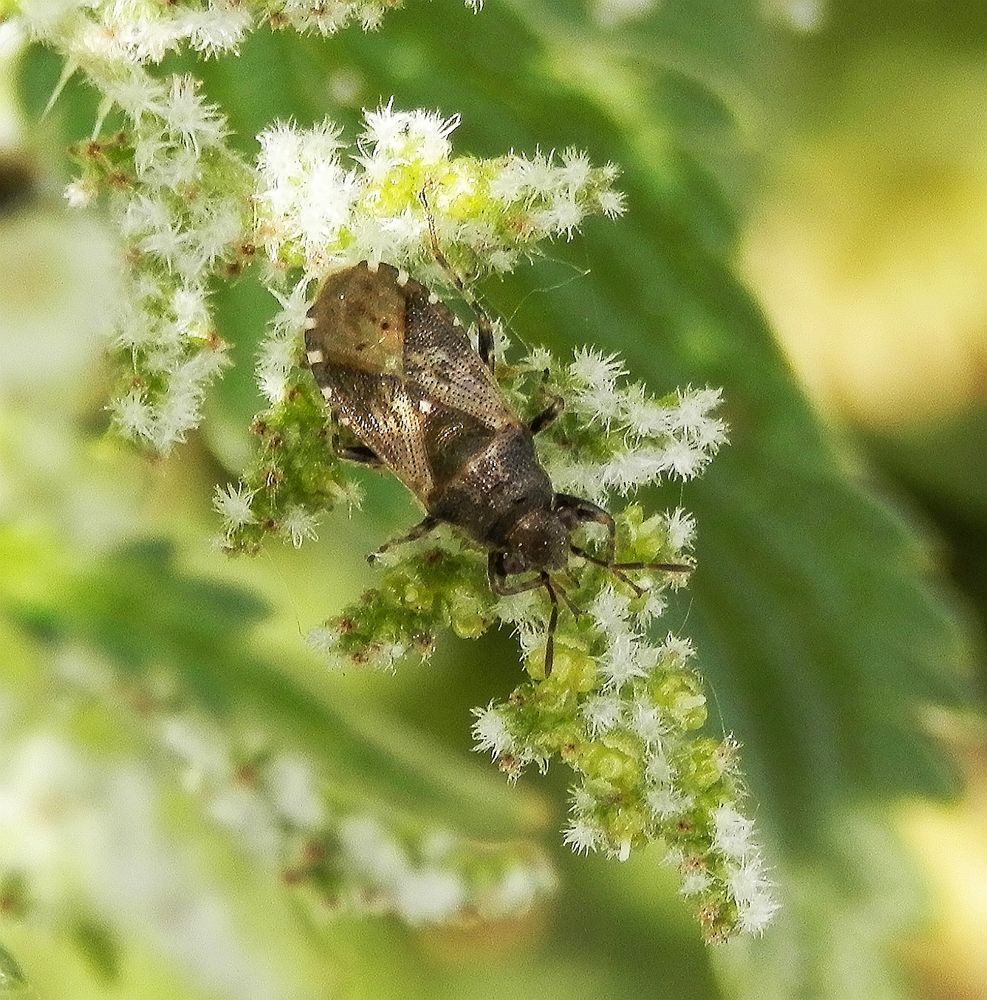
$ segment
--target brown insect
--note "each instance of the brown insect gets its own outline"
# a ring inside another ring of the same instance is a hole
[[[615,523],[608,511],[586,500],[555,491],[536,453],[533,437],[552,423],[564,408],[558,397],[526,424],[515,414],[494,378],[494,336],[491,321],[478,309],[478,350],[457,318],[434,294],[394,266],[362,263],[329,276],[309,315],[305,344],[309,366],[334,416],[361,444],[339,449],[342,458],[389,469],[421,503],[427,515],[414,529],[377,551],[422,537],[442,522],[452,524],[488,552],[488,578],[494,594],[507,595],[544,587],[552,604],[546,648],[545,675],[551,671],[559,610],[558,593],[569,603],[564,590],[550,573],[566,569],[572,554],[609,569],[639,593],[643,593],[623,572],[638,569],[686,571],[692,567],[677,564],[615,563]],[[571,531],[584,522],[602,523],[609,533],[605,557],[600,559],[570,541]],[[436,245],[432,246],[439,263],[449,269]],[[508,578],[529,572],[534,576],[513,582]],[[465,294],[462,284],[449,268],[454,283]]]

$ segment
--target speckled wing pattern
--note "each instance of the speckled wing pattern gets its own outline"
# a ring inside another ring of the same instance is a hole
[[[519,423],[508,405],[492,374],[470,342],[466,331],[456,323],[448,309],[440,303],[429,304],[427,291],[415,282],[409,282],[407,288],[407,314],[404,344],[404,374],[408,382],[417,386],[426,399],[472,418],[493,432]]]
[[[332,389],[331,403],[339,420],[355,434],[416,496],[425,501],[434,487],[424,434],[423,415],[421,408],[422,397],[402,380],[393,376],[372,375],[351,369],[336,368],[327,373],[327,381]]]
[[[390,295],[400,295],[404,306],[401,364],[394,375],[383,371],[379,339],[362,356],[372,363],[356,368],[338,347],[341,338],[350,349],[354,338],[351,330],[315,328],[306,339],[311,369],[337,419],[361,440],[426,506],[433,490],[441,489],[457,467],[501,428],[520,425],[489,370],[450,311],[440,302],[431,301],[427,290],[412,279],[398,286],[394,269],[381,264],[379,278]],[[365,278],[364,264],[352,269]],[[400,318],[389,312],[391,322]],[[355,348],[363,349],[362,339]]]

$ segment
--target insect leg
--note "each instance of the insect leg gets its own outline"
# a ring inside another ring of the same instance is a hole
[[[554,660],[554,640],[559,614],[559,606],[556,590],[547,573],[543,571],[535,578],[510,585],[506,584],[506,575],[501,564],[502,553],[494,551],[488,555],[488,578],[492,591],[499,596],[508,596],[544,587],[548,593],[552,606],[548,628],[544,666],[544,677],[550,676]]]
[[[350,447],[341,447],[337,448],[337,453],[338,457],[344,460],[359,464],[363,464],[374,468],[381,467],[383,464],[378,455],[369,448],[365,446],[354,446]]]
[[[477,315],[478,329],[478,352],[484,364],[493,372],[495,368],[495,341],[493,325],[486,313],[474,300],[471,305]]]
[[[549,426],[556,420],[563,411],[565,406],[564,399],[559,396],[555,396],[549,405],[529,422],[528,429],[532,435],[536,435]]]
[[[373,563],[378,557],[391,548],[417,540],[435,529],[439,525],[439,520],[429,514],[417,525],[405,534],[394,538],[386,542],[367,557],[369,563]]]
[[[570,550],[578,556],[598,566],[609,569],[616,577],[631,587],[640,598],[646,591],[628,577],[623,570],[651,570],[667,572],[690,572],[695,568],[689,564],[636,562],[618,563],[611,560],[600,559],[580,547],[570,543]]]
[[[436,261],[447,275],[476,316],[478,328],[478,352],[483,362],[492,372],[495,366],[494,349],[495,343],[493,323],[474,296],[467,290],[462,279],[449,263],[442,251],[438,241],[433,218],[430,211],[426,192],[423,188],[419,196],[424,207],[429,233],[432,253]]]
[[[644,596],[645,590],[638,585],[627,576],[616,564],[609,560],[604,560],[594,556],[583,548],[570,543],[570,550],[576,555],[598,566],[609,569],[616,577],[628,585],[635,593],[639,597]]]
[[[614,520],[606,510],[590,501],[566,494],[555,494],[555,508],[572,511],[578,521],[599,523],[607,527],[608,537],[605,559],[595,556],[579,546],[570,543],[570,550],[576,555],[594,564],[610,570],[617,577],[633,589],[639,597],[645,592],[625,574],[624,570],[651,570],[667,572],[691,572],[694,567],[689,564],[636,562],[616,563],[615,558],[616,528]]]
[[[494,551],[489,552],[487,572],[489,584],[493,592],[498,596],[509,596],[535,589],[543,585],[540,577],[513,584],[507,584],[507,576],[504,572],[501,563],[502,553]]]
[[[547,573],[542,572],[541,581],[547,591],[552,604],[552,609],[548,626],[547,633],[544,667],[544,677],[548,678],[551,674],[554,660],[554,639],[559,617],[559,605],[555,590]]]

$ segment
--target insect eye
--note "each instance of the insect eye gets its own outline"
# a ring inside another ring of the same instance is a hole
[[[580,519],[577,511],[571,508],[562,507],[556,510],[558,519],[566,529],[571,530],[575,529],[580,524]]]
[[[526,563],[522,556],[518,553],[506,553],[502,561],[503,571],[505,575],[511,575],[523,572],[526,567]]]

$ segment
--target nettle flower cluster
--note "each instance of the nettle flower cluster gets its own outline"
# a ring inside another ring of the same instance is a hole
[[[39,687],[8,697],[4,744],[0,748],[0,906],[7,917],[50,930],[97,928],[106,948],[113,950],[140,925],[154,948],[176,960],[192,979],[230,996],[263,1000],[299,995],[287,988],[272,957],[245,938],[226,908],[231,887],[203,873],[196,851],[175,826],[180,816],[185,830],[195,813],[255,860],[262,874],[280,877],[315,921],[339,913],[392,914],[413,927],[519,917],[554,890],[555,876],[541,852],[528,843],[480,844],[415,817],[388,815],[357,793],[339,797],[310,757],[258,723],[218,718],[198,709],[176,673],[164,667],[139,680],[86,647],[65,644],[53,651],[53,677],[31,678]],[[119,736],[112,749],[90,745],[84,734],[102,730],[111,723]],[[38,708],[55,679],[61,696],[58,720]],[[129,737],[150,746],[138,760],[118,753]]]
[[[65,57],[65,77],[80,71],[103,97],[93,138],[75,149],[81,172],[65,193],[70,204],[81,208],[105,193],[116,230],[123,237],[127,283],[116,325],[115,344],[127,366],[111,414],[122,435],[166,453],[200,423],[203,396],[227,363],[225,346],[215,330],[209,298],[214,280],[237,276],[256,253],[252,239],[252,169],[224,143],[229,129],[222,111],[204,99],[195,76],[172,74],[159,79],[148,67],[184,47],[208,57],[236,51],[248,32],[263,22],[278,27],[329,34],[356,20],[373,29],[387,10],[401,5],[398,0],[182,0],[22,0],[17,15],[28,36],[52,46]],[[469,0],[469,5],[479,10],[480,0]]]
[[[459,119],[387,106],[366,114],[364,131],[351,147],[330,120],[310,129],[280,123],[260,134],[258,163],[249,165],[226,144],[227,124],[220,110],[203,99],[193,76],[155,77],[147,65],[183,45],[208,55],[233,50],[257,20],[328,32],[355,18],[371,25],[391,2],[123,2],[26,0],[21,14],[31,34],[64,52],[69,70],[81,70],[105,98],[93,139],[78,148],[82,171],[67,193],[72,204],[85,205],[102,192],[124,238],[127,280],[115,339],[128,368],[112,413],[120,432],[165,452],[197,425],[205,390],[227,361],[208,306],[211,287],[255,260],[280,306],[261,348],[256,377],[269,406],[252,423],[260,444],[240,484],[217,492],[224,550],[254,552],[270,533],[300,545],[336,505],[359,503],[359,488],[333,453],[338,431],[300,360],[308,312],[326,273],[362,261],[388,261],[444,294],[453,287],[439,253],[464,282],[511,269],[548,239],[571,238],[587,214],[621,215],[624,208],[613,165],[594,167],[580,151],[482,159],[453,155],[449,138]],[[505,701],[476,711],[476,746],[490,752],[510,778],[559,757],[576,774],[566,841],[577,851],[602,850],[620,859],[652,840],[662,840],[710,941],[762,930],[776,909],[750,821],[742,815],[736,744],[700,734],[707,713],[689,642],[659,627],[668,588],[682,584],[680,574],[636,573],[633,580],[578,559],[566,577],[567,605],[555,637],[554,672],[543,676],[549,605],[542,591],[496,600],[485,580],[485,555],[449,533],[397,551],[385,561],[380,584],[309,638],[334,661],[390,667],[408,654],[430,654],[441,627],[471,638],[500,623],[517,631],[528,677]],[[634,503],[615,510],[612,501],[648,484],[698,476],[725,438],[717,389],[685,389],[657,399],[626,379],[620,360],[586,349],[562,363],[540,348],[518,363],[497,367],[504,393],[523,416],[530,416],[550,391],[566,398],[566,412],[538,442],[556,487],[612,505],[620,561],[682,563],[695,526],[682,509],[649,517]],[[374,882],[374,899],[414,920],[408,904],[428,885],[435,912],[478,905],[466,882],[450,878],[442,860],[457,856],[455,845],[421,847],[389,840],[360,817],[334,830],[335,853]],[[321,872],[319,851],[312,851],[298,871]],[[585,527],[582,547],[601,544]],[[500,355],[508,340],[498,329]]]
[[[21,0],[20,11],[39,37],[63,40],[70,35],[72,46],[82,45],[117,60],[135,63],[158,63],[170,52],[185,47],[207,56],[236,52],[249,33],[263,23],[275,28],[330,35],[355,22],[367,30],[376,29],[387,11],[403,6],[402,0],[166,0]],[[463,0],[476,12],[482,7],[482,0]]]
[[[154,76],[142,63],[160,59],[172,45],[158,45],[145,29],[173,8],[155,3],[52,3],[30,0],[20,10],[28,34],[58,49],[66,59],[65,77],[78,70],[103,97],[93,137],[74,149],[81,170],[65,193],[71,206],[85,207],[102,194],[122,243],[125,285],[115,325],[115,343],[125,369],[112,411],[116,427],[126,436],[166,453],[198,424],[206,390],[226,364],[225,347],[215,330],[209,300],[213,279],[238,273],[254,253],[249,238],[251,223],[251,169],[225,144],[228,128],[224,115],[201,95],[198,81],[190,75]],[[214,29],[224,38],[230,33],[217,28],[220,7],[212,7],[199,19],[202,34]]]
[[[683,584],[680,574],[634,572],[632,584],[602,567],[576,559],[565,579],[569,606],[555,630],[553,673],[543,676],[550,604],[540,590],[497,600],[486,583],[485,554],[463,544],[451,532],[381,555],[382,581],[341,614],[310,634],[310,643],[334,661],[389,669],[407,655],[429,656],[439,630],[447,627],[460,637],[474,638],[495,625],[508,625],[517,634],[528,679],[503,702],[475,710],[476,749],[489,751],[512,781],[531,764],[544,771],[554,757],[568,765],[576,776],[565,840],[576,852],[599,851],[626,860],[632,849],[659,840],[682,876],[682,892],[693,902],[708,940],[721,941],[738,932],[759,933],[777,909],[751,822],[742,813],[743,790],[735,741],[702,735],[707,707],[690,642],[659,627],[669,589]],[[505,389],[526,416],[537,387],[567,392],[570,404],[555,426],[546,433],[541,455],[558,480],[601,498],[667,477],[690,479],[704,466],[725,436],[723,423],[713,414],[720,394],[703,388],[650,399],[639,385],[619,383],[617,360],[586,350],[564,365],[540,349],[519,365],[501,368]],[[649,517],[633,502],[616,512],[618,562],[681,563],[687,559],[695,528],[693,518],[680,508]],[[579,547],[599,546],[598,528],[586,527]],[[629,459],[636,449],[643,458],[636,464]]]
[[[370,801],[362,805],[350,795],[338,796],[311,759],[257,722],[221,720],[196,707],[176,675],[162,670],[145,681],[124,680],[112,666],[86,650],[70,647],[61,652],[57,662],[61,678],[83,709],[87,698],[115,709],[160,749],[167,770],[197,802],[204,815],[286,884],[316,905],[316,912],[391,913],[412,926],[520,916],[555,888],[555,875],[544,856],[529,844],[481,844],[413,817],[381,815]]]
[[[571,237],[581,221],[592,212],[614,217],[623,211],[623,197],[611,186],[618,173],[612,164],[594,168],[581,151],[483,159],[453,155],[449,137],[459,121],[426,111],[400,112],[390,105],[365,114],[365,128],[354,148],[347,149],[339,129],[328,120],[310,130],[280,123],[260,135],[253,243],[265,251],[268,287],[282,307],[272,320],[257,363],[258,386],[271,405],[253,423],[261,445],[241,484],[217,492],[216,505],[225,521],[221,546],[229,551],[255,551],[266,534],[276,532],[296,545],[315,536],[319,514],[342,502],[349,506],[360,503],[359,488],[335,459],[332,445],[336,432],[309,375],[298,366],[307,315],[322,277],[331,271],[366,260],[397,265],[438,286],[448,287],[449,277],[436,260],[431,243],[432,231],[445,256],[458,273],[471,279],[492,271],[507,271],[546,239]]]

